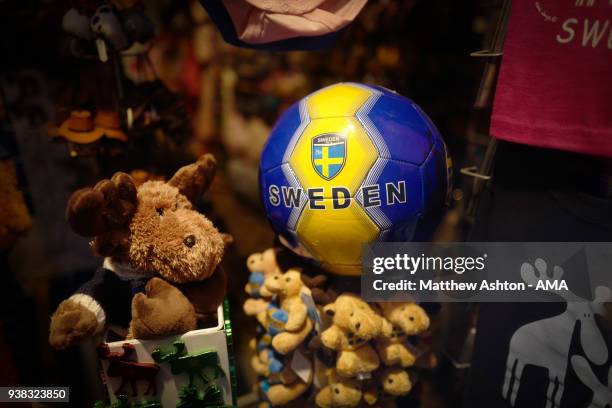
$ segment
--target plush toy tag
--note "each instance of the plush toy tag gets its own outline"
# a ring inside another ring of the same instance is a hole
[[[312,377],[313,373],[313,369],[309,359],[305,356],[301,350],[298,349],[294,351],[291,363],[291,368],[303,382],[308,383]]]
[[[97,38],[96,41],[96,47],[98,52],[98,56],[101,62],[106,62],[108,59],[108,55],[106,46],[105,41],[101,38]]]
[[[320,334],[321,330],[321,319],[317,308],[309,288],[303,287],[300,294],[302,300],[306,306],[308,311],[308,315],[314,322],[314,329],[316,334]]]
[[[327,377],[325,374],[327,368],[319,359],[315,357],[314,360],[314,372],[315,374],[313,378],[313,383],[316,389],[320,389],[326,386],[328,381],[327,382]]]

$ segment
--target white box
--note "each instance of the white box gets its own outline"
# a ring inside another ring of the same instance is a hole
[[[109,348],[111,352],[123,352],[123,345],[127,343],[134,347],[134,351],[128,360],[136,361],[140,363],[155,363],[151,354],[155,349],[160,348],[165,352],[174,350],[173,345],[174,341],[184,341],[186,353],[195,353],[209,349],[214,349],[217,353],[220,365],[225,375],[214,380],[222,391],[224,404],[236,406],[234,385],[235,387],[235,376],[233,366],[233,357],[231,364],[231,328],[229,322],[225,320],[223,305],[220,305],[217,312],[218,321],[216,326],[208,328],[191,331],[184,334],[151,340],[125,340],[105,343]],[[138,396],[133,398],[134,403],[143,400],[159,400],[163,407],[176,407],[180,400],[179,395],[182,388],[189,383],[187,374],[179,374],[175,376],[171,373],[169,363],[158,363],[159,369],[155,379],[157,390],[157,395],[143,395],[147,387],[146,381],[142,381],[137,384]],[[109,361],[101,359],[103,377],[111,403],[118,401],[114,393],[121,384],[121,377],[108,377],[107,372]],[[124,388],[125,393],[132,397],[130,384],[128,383]],[[205,388],[199,379],[195,379],[194,383],[201,389]]]

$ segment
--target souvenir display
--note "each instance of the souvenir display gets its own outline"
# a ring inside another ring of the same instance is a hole
[[[104,263],[93,278],[60,304],[51,319],[49,342],[54,348],[63,349],[101,332],[109,325],[116,325],[125,330],[125,339],[148,340],[184,334],[200,344],[207,339],[206,324],[223,320],[221,306],[225,294],[226,274],[219,266],[226,244],[232,239],[218,231],[208,219],[194,209],[193,205],[210,185],[215,172],[216,162],[212,155],[204,155],[196,163],[180,168],[168,182],[148,181],[136,187],[131,177],[124,173],[116,173],[111,180],[103,180],[94,187],[78,190],[70,198],[66,212],[67,221],[77,234],[92,238],[91,245],[96,254],[105,257]],[[157,392],[158,365],[146,362],[146,346],[138,341],[138,359],[129,364],[126,358],[136,350],[135,344],[123,343],[123,352],[115,353],[106,342],[101,345],[101,358],[108,362],[107,377],[121,377],[121,384],[110,395],[121,395],[129,381],[134,396],[139,394],[135,384],[139,379],[149,382],[145,394],[160,395],[165,405],[178,399],[167,386]],[[199,375],[206,386],[211,382],[200,373],[209,365],[219,368],[217,350],[212,348],[206,355],[182,356],[171,367],[173,376],[186,372],[190,377],[185,393],[200,394],[193,384],[193,374]],[[213,344],[223,348],[224,365],[228,368],[227,346],[223,336],[221,345]],[[211,401],[223,402],[226,398],[219,388]],[[158,357],[154,351],[152,355],[157,362],[174,361],[169,357]],[[193,371],[193,361],[202,361],[198,371]],[[179,355],[185,350],[185,343],[180,343]]]
[[[258,293],[249,282],[245,290],[249,296],[244,306],[247,314],[256,316],[261,328],[259,337],[253,340],[251,366],[262,380],[259,391],[262,400],[273,406],[281,406],[301,398],[314,398],[313,403],[322,408],[381,404],[384,400],[390,402],[395,397],[407,395],[412,388],[412,380],[407,370],[415,364],[417,349],[407,341],[407,336],[419,335],[429,328],[430,321],[426,312],[416,303],[379,303],[370,305],[355,294],[347,293],[325,298],[324,302],[315,302],[314,289],[322,290],[320,277],[310,277],[291,268],[282,273],[273,259],[274,249],[250,255],[247,265],[249,269],[262,262],[266,254],[274,270],[267,275]]]
[[[612,403],[612,200],[612,117],[607,102],[612,96],[612,26],[608,1],[534,2],[468,0],[463,2],[367,0],[128,0],[30,1],[0,0],[0,54],[0,300],[0,404],[108,408],[336,408],[491,408],[609,408]]]

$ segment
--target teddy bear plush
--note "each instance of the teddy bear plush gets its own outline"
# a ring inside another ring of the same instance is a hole
[[[66,212],[67,221],[76,233],[92,239],[90,244],[95,254],[105,257],[103,265],[90,280],[73,295],[60,304],[51,319],[49,340],[52,346],[62,349],[99,332],[108,324],[128,328],[133,337],[147,338],[183,332],[194,328],[194,316],[200,318],[213,313],[224,298],[226,277],[219,265],[230,237],[220,233],[208,219],[197,211],[192,204],[206,191],[213,179],[216,163],[213,155],[204,155],[196,163],[180,168],[168,182],[148,181],[137,188],[130,176],[124,173],[117,173],[109,180],[102,180],[92,188],[79,189],[70,198]]]
[[[370,345],[369,341],[381,335],[383,328],[383,318],[375,312],[370,305],[354,294],[342,294],[333,302],[323,307],[324,313],[331,317],[331,325],[321,333],[321,342],[326,347],[338,351],[336,362],[336,369],[338,374],[345,377],[353,377],[370,373],[378,368],[380,363],[378,355]]]
[[[258,374],[264,378],[259,384],[259,390],[266,402],[260,406],[287,406],[287,404],[298,405],[296,400],[306,392],[310,387],[313,378],[312,365],[312,361],[308,359],[302,361],[302,364],[309,364],[310,367],[302,366],[309,374],[307,379],[301,378],[290,366],[291,356],[285,356],[275,355],[275,351],[270,348],[266,348],[259,351],[258,355],[252,360],[253,367]]]
[[[250,273],[248,282],[245,286],[245,292],[250,296],[243,305],[243,309],[246,315],[250,316],[254,316],[263,311],[267,308],[270,298],[274,295],[265,288],[264,283],[265,279],[268,275],[282,273],[276,261],[276,250],[272,247],[260,253],[254,253],[249,256],[246,263]]]
[[[254,337],[249,343],[249,347],[253,350],[254,354],[251,359],[250,363],[253,370],[258,376],[268,379],[269,383],[274,384],[280,383],[291,384],[298,378],[295,372],[285,362],[290,362],[292,355],[285,356],[278,353],[271,347],[261,346]]]
[[[381,370],[379,378],[381,383],[382,389],[386,394],[394,397],[401,396],[408,394],[412,388],[412,383],[408,374],[405,370],[400,367],[386,367]]]
[[[275,407],[278,406],[283,406],[297,399],[309,389],[311,383],[302,381],[301,379],[298,379],[290,384],[285,384],[281,383],[277,384],[272,384],[267,380],[260,382],[260,391],[270,405]]]
[[[346,407],[355,407],[359,405],[362,399],[362,382],[356,379],[343,377],[338,375],[335,369],[327,369],[326,374],[328,378],[327,385],[320,389],[315,396],[315,402],[318,407],[323,408]]]
[[[285,364],[283,356],[278,354],[271,347],[264,347],[257,351],[255,355],[251,359],[251,366],[258,376],[264,377],[269,379],[271,383],[276,383],[280,382],[285,383],[292,383],[295,379],[295,375],[292,370],[288,370]]]
[[[384,318],[383,325],[384,325],[383,334],[377,338],[375,343],[378,354],[382,362],[387,366],[396,365],[403,367],[408,367],[413,365],[416,359],[414,355],[406,346],[406,339],[408,335],[416,335],[428,329],[429,325],[429,318],[424,310],[418,304],[411,302],[382,302],[378,304]]]
[[[403,396],[408,394],[412,388],[412,383],[408,374],[405,370],[400,367],[385,367],[380,369],[373,375],[371,379],[365,380],[362,385],[363,402],[362,406],[373,407],[385,407],[393,404],[397,396]]]
[[[262,297],[269,298],[273,295],[267,291],[264,286],[265,279],[268,275],[281,272],[276,260],[276,250],[273,248],[269,248],[260,253],[254,253],[249,256],[246,263],[250,273],[248,282],[245,286],[245,291],[251,298],[258,298]]]
[[[303,342],[313,329],[313,323],[310,317],[308,308],[300,296],[304,285],[301,279],[301,272],[291,269],[284,273],[267,275],[263,287],[275,296],[275,300],[271,302],[267,310],[258,314],[258,319],[267,330],[270,337],[272,347],[279,353],[284,355],[293,351]]]
[[[283,405],[284,406],[300,397],[309,387],[310,381],[304,382],[293,370],[290,366],[291,355],[287,356],[280,355],[270,347],[263,347],[251,359],[251,366],[258,376],[265,378],[259,384],[259,389],[266,402],[260,406],[262,407]],[[256,341],[254,338],[251,343],[252,348],[255,348]]]

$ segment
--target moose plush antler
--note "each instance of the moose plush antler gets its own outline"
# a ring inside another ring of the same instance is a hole
[[[226,277],[219,265],[229,237],[219,232],[205,216],[197,212],[193,205],[210,186],[215,172],[216,163],[213,155],[204,155],[197,162],[179,169],[169,182],[149,181],[137,188],[130,176],[124,173],[117,173],[109,180],[100,181],[94,187],[78,190],[70,198],[66,212],[67,221],[76,233],[92,239],[92,248],[96,254],[105,257],[104,264],[93,278],[68,299],[61,303],[52,318],[50,332],[50,342],[54,347],[63,348],[100,331],[107,322],[130,328],[130,335],[151,337],[186,331],[194,328],[195,317],[214,312],[224,297]]]
[[[103,180],[99,182],[92,188],[84,188],[74,192],[69,201],[66,212],[66,219],[74,231],[80,235],[87,237],[92,237],[114,229],[124,227],[135,213],[137,201],[137,190],[130,175],[118,172],[109,180]]]

